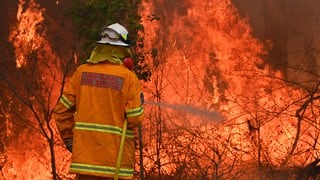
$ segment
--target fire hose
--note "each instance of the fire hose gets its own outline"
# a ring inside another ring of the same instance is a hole
[[[119,176],[119,175],[121,164],[123,153],[125,141],[126,134],[128,121],[126,117],[125,119],[122,130],[121,137],[120,145],[117,159],[115,172],[114,179],[114,180],[118,180]],[[133,70],[133,59],[131,58],[125,58],[123,62],[124,64],[129,70]],[[141,125],[139,125],[139,139],[143,137],[141,137],[142,134],[141,129]],[[143,167],[141,171],[142,175],[142,180],[143,178]],[[143,96],[143,94],[140,94],[140,97]],[[141,148],[142,142],[139,143],[141,143],[140,146]],[[141,165],[142,165],[141,159],[140,161]],[[142,103],[143,105],[143,102]]]
[[[127,127],[128,121],[127,123],[127,118],[125,118],[122,130],[120,145],[117,159],[115,172],[114,179],[114,180],[118,180],[119,176],[120,169],[123,153],[125,141],[126,131],[127,131]],[[130,70],[134,69],[133,68],[133,59],[131,58],[125,58],[123,62],[126,67]]]
[[[126,134],[127,128],[128,121],[127,123],[127,118],[125,118],[125,119],[122,130],[120,145],[118,155],[116,164],[116,168],[114,178],[114,180],[118,180],[119,176],[120,169],[122,158],[124,147]]]

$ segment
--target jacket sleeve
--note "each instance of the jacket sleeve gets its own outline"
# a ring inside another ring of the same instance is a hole
[[[143,95],[142,93],[140,84],[138,79],[134,73],[130,82],[127,97],[125,110],[127,119],[128,121],[128,128],[131,129],[132,129],[136,127],[141,123],[143,119],[143,115],[144,111],[142,106],[143,104]]]
[[[76,112],[75,103],[75,88],[76,72],[72,77],[70,81],[70,83],[66,84],[64,91],[57,104],[54,109],[54,116],[58,130],[62,139],[65,140],[73,137],[74,118],[75,110]]]

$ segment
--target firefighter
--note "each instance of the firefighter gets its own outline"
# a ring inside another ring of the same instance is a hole
[[[85,64],[79,66],[71,78],[70,83],[66,85],[64,92],[54,110],[54,115],[58,129],[62,138],[68,149],[72,154],[72,160],[69,172],[76,173],[76,179],[113,179],[116,175],[121,179],[132,179],[134,171],[134,155],[135,151],[133,129],[139,125],[143,118],[143,110],[142,106],[143,102],[140,84],[137,77],[132,71],[125,67],[125,64],[130,64],[132,69],[132,62],[128,62],[122,63],[124,59],[128,60],[131,56],[128,39],[128,31],[121,25],[117,23],[102,28],[100,38],[92,52],[90,57]],[[119,152],[121,149],[121,136],[122,132],[126,132],[123,144],[123,151],[121,165],[117,175],[116,173],[116,166]],[[126,121],[128,129],[122,127]]]

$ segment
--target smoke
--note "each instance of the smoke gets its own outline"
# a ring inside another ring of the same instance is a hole
[[[161,103],[150,101],[145,101],[145,104],[154,106],[158,106],[172,109],[186,112],[194,114],[192,115],[197,115],[202,116],[208,118],[217,122],[220,122],[224,120],[224,118],[219,112],[215,111],[209,111],[201,108],[188,105],[171,104],[167,103]]]

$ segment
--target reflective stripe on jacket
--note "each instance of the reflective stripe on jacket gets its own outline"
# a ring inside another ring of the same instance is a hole
[[[94,175],[100,174],[100,176],[111,175],[112,177],[115,173],[115,167],[101,166],[92,165],[77,163],[72,163],[70,168],[72,171],[80,173],[83,172],[87,174],[88,174],[88,172]],[[130,179],[133,177],[134,173],[134,169],[131,168],[131,169],[120,168],[119,175],[121,177],[124,179]]]
[[[113,177],[115,170],[124,119],[128,118],[128,127],[121,166],[119,178],[131,179],[133,177],[134,157],[134,141],[133,128],[140,124],[143,118],[143,108],[141,107],[140,96],[141,90],[139,82],[135,74],[123,66],[109,63],[110,62],[103,62],[98,64],[86,64],[79,66],[77,70],[73,75],[70,81],[66,86],[58,104],[56,106],[54,113],[58,129],[63,139],[73,138],[74,142],[71,168],[71,172],[83,174],[107,177]]]
[[[120,135],[122,134],[122,129],[118,127],[114,126],[99,124],[90,123],[80,122],[76,122],[74,128],[77,130],[83,130],[92,131],[103,132]],[[129,138],[134,138],[133,131],[131,130],[127,130],[126,133],[126,137]]]

